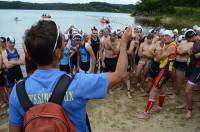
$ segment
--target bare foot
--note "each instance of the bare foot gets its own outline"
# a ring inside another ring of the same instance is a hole
[[[140,92],[143,93],[145,92],[143,88],[141,86],[140,88]]]
[[[109,94],[112,95],[113,95],[113,91],[111,90],[109,90]]]
[[[171,94],[173,95],[169,95],[170,100],[171,99],[174,99],[178,96],[175,94]]]
[[[190,119],[192,116],[192,111],[190,110],[188,110],[185,116],[186,119]]]
[[[149,119],[149,114],[145,112],[141,113],[135,116],[139,119],[143,119],[145,120]]]
[[[1,108],[6,108],[7,104],[5,103],[4,102],[1,106]]]
[[[137,83],[137,88],[138,88],[142,85],[140,83]]]
[[[136,91],[134,90],[136,89],[132,88],[131,87],[130,92],[134,93]]]
[[[173,92],[171,91],[166,92],[167,95],[173,95]]]
[[[162,111],[162,107],[157,106],[153,111],[157,113],[160,113]]]
[[[129,99],[133,98],[132,97],[131,92],[129,90],[127,93]]]
[[[181,105],[176,107],[176,109],[185,109],[187,105],[185,103]]]
[[[143,93],[143,94],[139,96],[142,97],[146,97],[150,94],[149,93],[145,93],[147,92]]]

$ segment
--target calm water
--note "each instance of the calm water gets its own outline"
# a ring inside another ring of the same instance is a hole
[[[41,18],[42,13],[50,14],[55,22],[60,26],[62,32],[66,30],[70,25],[73,25],[79,29],[81,29],[85,32],[91,33],[90,32],[91,27],[95,26],[99,29],[106,27],[104,26],[99,22],[102,17],[109,18],[111,22],[110,24],[113,29],[123,28],[127,25],[135,25],[135,20],[134,18],[129,16],[129,14],[119,13],[111,13],[93,12],[89,12],[69,11],[65,11],[45,10],[0,10],[0,36],[4,36],[6,37],[10,35],[16,38],[16,47],[21,48],[22,38],[26,29],[28,29]],[[15,22],[14,17],[18,17],[20,21]]]

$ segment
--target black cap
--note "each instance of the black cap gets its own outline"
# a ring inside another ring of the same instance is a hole
[[[195,31],[191,29],[190,29],[186,31],[185,34],[185,39],[187,40],[197,35]]]
[[[149,33],[147,36],[147,39],[153,39],[154,38],[154,34],[153,33]]]
[[[4,37],[0,37],[0,42],[5,43],[6,43],[6,38]]]

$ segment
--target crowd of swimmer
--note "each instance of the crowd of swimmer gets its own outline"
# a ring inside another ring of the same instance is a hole
[[[177,108],[187,108],[186,118],[191,118],[192,114],[192,89],[200,79],[200,27],[194,25],[193,29],[182,29],[179,34],[178,29],[170,30],[162,28],[155,28],[148,31],[147,35],[145,35],[142,26],[136,26],[134,30],[132,37],[127,46],[128,64],[127,71],[129,76],[124,81],[126,84],[128,98],[132,98],[132,93],[136,90],[140,90],[144,95],[149,97],[145,110],[140,114],[137,117],[141,119],[148,119],[150,111],[158,94],[158,105],[155,110],[157,112],[161,112],[165,98],[165,94],[161,87],[172,77],[173,83],[172,97],[179,95],[181,88],[185,87],[186,97],[185,103]],[[63,34],[64,44],[65,44],[63,57],[60,61],[59,66],[60,70],[64,71],[68,74],[74,75],[79,72],[87,74],[89,73],[114,72],[116,68],[117,63],[120,50],[120,40],[123,34],[126,29],[119,29],[115,31],[112,31],[111,27],[99,30],[95,26],[91,30],[91,35],[78,30],[73,25]],[[0,67],[1,71],[0,78],[0,87],[7,87],[12,88],[16,82],[23,78],[22,72],[20,66],[25,64],[26,66],[27,75],[29,76],[37,69],[37,65],[31,59],[24,46],[25,58],[25,62],[20,51],[15,48],[15,39],[11,36],[7,38],[1,37],[0,42],[1,53],[0,60]],[[5,88],[0,88],[1,102],[1,106],[5,106],[7,102],[8,90]],[[133,86],[131,86],[131,80],[132,82],[131,74],[135,74]],[[186,86],[181,86],[185,80],[185,76],[187,76],[187,82]],[[144,85],[146,86],[144,90]]]

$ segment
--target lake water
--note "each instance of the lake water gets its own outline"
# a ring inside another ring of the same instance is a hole
[[[127,25],[133,25],[131,26],[139,25],[135,23],[135,19],[128,14],[122,13],[115,13],[95,12],[90,12],[70,11],[66,11],[46,10],[0,10],[0,36],[4,36],[6,37],[10,35],[16,38],[16,46],[17,48],[21,48],[22,38],[26,29],[28,29],[35,23],[40,19],[42,14],[50,14],[55,22],[59,25],[62,32],[66,30],[70,25],[73,25],[79,29],[81,29],[85,32],[90,33],[91,31],[90,32],[91,27],[95,26],[99,29],[101,29],[105,27],[99,22],[102,17],[109,18],[111,22],[110,24],[113,29],[123,28]],[[18,17],[20,21],[15,22],[14,17]]]

